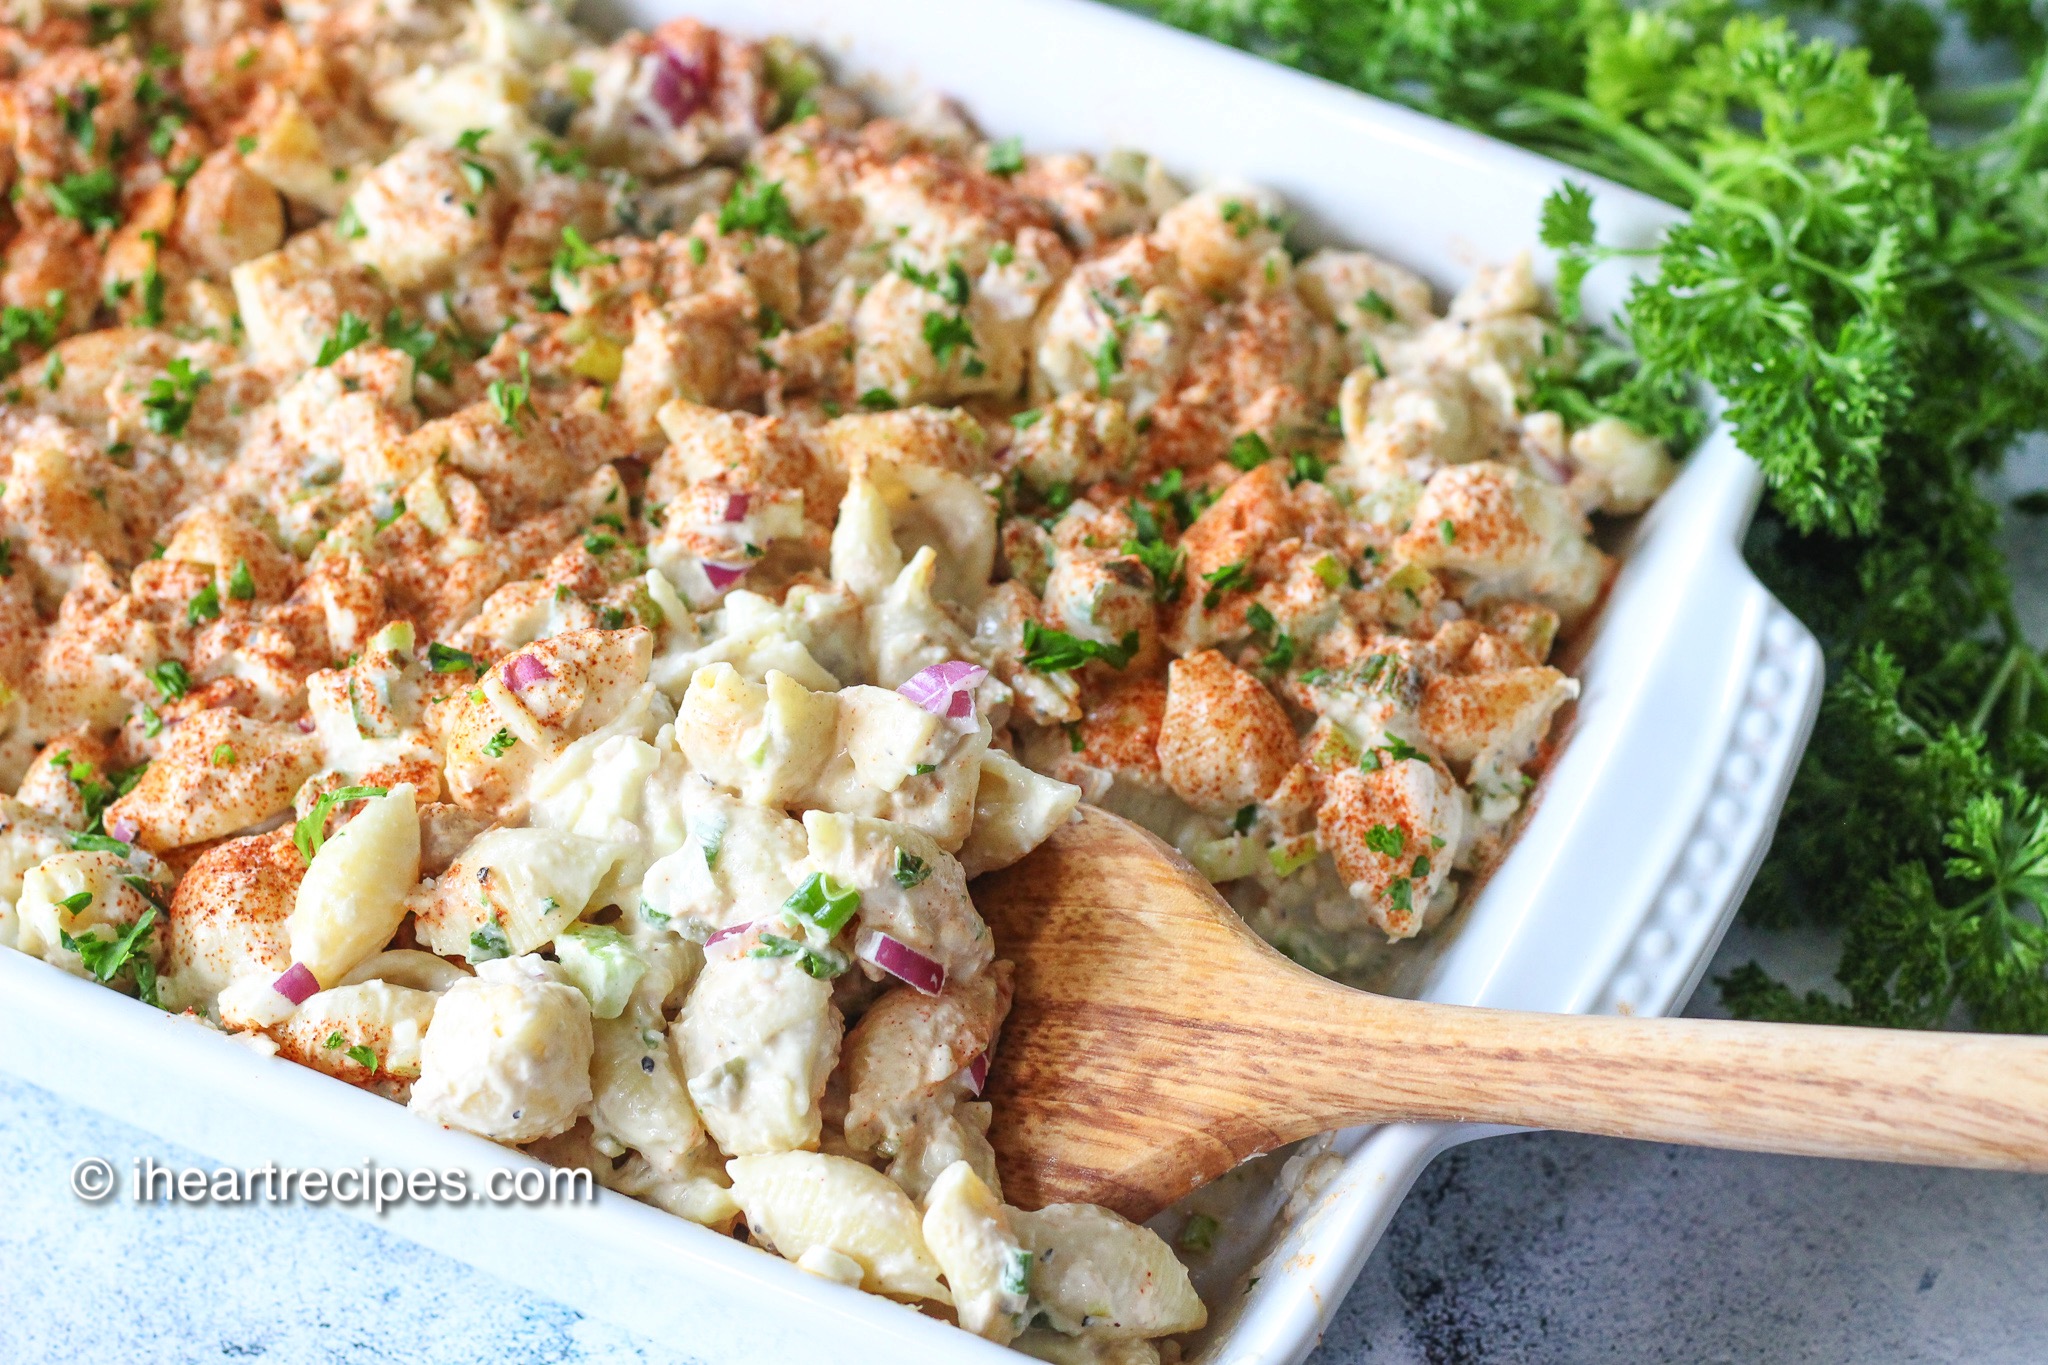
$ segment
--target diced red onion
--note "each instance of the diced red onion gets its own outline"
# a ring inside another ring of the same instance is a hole
[[[723,514],[723,521],[727,523],[736,523],[742,521],[747,516],[750,505],[750,496],[747,492],[728,495]]]
[[[946,972],[942,964],[881,931],[869,929],[863,932],[856,941],[856,955],[925,994],[937,996],[944,988]]]
[[[979,665],[956,660],[925,668],[897,688],[899,693],[933,714],[955,721],[972,721],[974,716],[973,690],[988,676],[987,670]]]
[[[650,96],[668,117],[672,125],[679,128],[707,103],[706,74],[701,67],[688,64],[672,49],[665,49],[656,58],[657,65],[650,87]]]
[[[309,716],[299,718],[296,724],[301,733],[312,734],[316,728],[315,721]]]
[[[714,591],[723,591],[730,587],[747,573],[750,565],[729,565],[711,561],[702,561],[701,567]]]
[[[988,1051],[983,1051],[964,1070],[967,1088],[971,1094],[977,1097],[981,1094],[986,1082],[990,1065],[990,1055]]]
[[[288,970],[273,982],[273,989],[295,1005],[300,1004],[320,989],[318,981],[310,969],[302,963],[295,962]]]
[[[133,843],[139,831],[139,826],[132,818],[118,817],[106,826],[110,836],[122,842]]]
[[[1531,463],[1551,482],[1561,485],[1570,483],[1572,475],[1569,467],[1552,458],[1533,444],[1525,445],[1525,451]]]
[[[702,946],[707,949],[723,941],[741,936],[753,927],[754,922],[748,921],[724,927],[709,935]]]
[[[553,677],[552,673],[539,658],[529,653],[521,653],[514,656],[507,665],[505,678],[507,687],[516,694],[528,688]]]

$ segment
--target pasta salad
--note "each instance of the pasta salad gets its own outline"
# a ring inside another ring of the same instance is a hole
[[[10,186],[0,278],[0,781],[0,943],[465,1130],[592,1173],[603,1185],[1049,1360],[1170,1360],[1207,1312],[1165,1241],[1099,1207],[1005,1205],[980,1094],[1011,995],[1011,971],[972,903],[971,878],[1025,857],[1089,799],[1172,840],[1273,940],[1319,969],[1343,972],[1442,921],[1507,841],[1574,681],[1549,661],[1555,641],[1592,613],[1612,572],[1588,517],[1641,511],[1673,476],[1665,448],[1616,418],[1545,408],[1543,376],[1575,362],[1579,338],[1548,315],[1526,258],[1481,270],[1443,313],[1422,279],[1365,251],[1292,249],[1285,205],[1251,184],[1188,190],[1144,154],[1027,154],[943,100],[879,118],[795,41],[746,42],[686,18],[604,41],[544,2],[149,0],[130,6],[21,6],[0,33],[0,170]]]

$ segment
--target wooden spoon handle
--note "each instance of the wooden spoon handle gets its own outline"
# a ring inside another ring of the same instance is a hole
[[[1357,1050],[1344,1077],[1318,1074],[1321,1128],[1400,1118],[1484,1122],[1759,1151],[2048,1172],[2048,1039],[1722,1021],[1535,1014],[1396,1001],[1331,991],[1328,999],[1355,1021]]]

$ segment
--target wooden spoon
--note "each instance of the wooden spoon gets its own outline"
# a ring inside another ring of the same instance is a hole
[[[1096,1202],[1141,1221],[1252,1156],[1340,1127],[1411,1120],[1483,1122],[1760,1151],[2031,1171],[2048,1170],[2048,1039],[1700,1020],[1536,1014],[1415,1002],[1346,989],[1293,964],[1254,935],[1192,866],[1161,841],[1125,820],[1089,807],[1025,860],[976,881],[972,895],[1017,970],[1015,998],[986,1087],[999,1115],[992,1135],[1007,1201],[1030,1209],[1057,1202]]]

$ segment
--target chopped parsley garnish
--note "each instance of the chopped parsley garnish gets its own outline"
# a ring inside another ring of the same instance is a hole
[[[483,753],[492,758],[499,758],[516,745],[517,740],[507,728],[499,728],[483,745]]]
[[[252,601],[256,593],[252,574],[246,559],[238,559],[230,575],[228,582],[228,595],[232,600],[243,601]]]
[[[539,168],[551,173],[572,175],[580,179],[588,175],[585,153],[580,148],[567,144],[557,144],[541,139],[535,139],[528,144]]]
[[[561,231],[561,245],[553,258],[553,267],[556,272],[574,276],[585,267],[617,264],[620,258],[614,254],[600,252],[593,248],[573,225],[564,225]]]
[[[101,833],[87,831],[75,833],[70,836],[71,847],[78,851],[96,851],[112,853],[118,857],[126,858],[132,855],[133,849],[131,844]]]
[[[11,373],[19,364],[18,350],[23,345],[47,347],[55,342],[59,325],[63,318],[67,294],[62,290],[52,290],[46,297],[46,308],[36,308],[8,305],[0,309],[0,373]]]
[[[1447,546],[1455,544],[1457,536],[1456,528],[1451,519],[1445,518],[1440,521],[1437,530],[1442,543]]]
[[[315,361],[315,367],[324,368],[369,339],[371,334],[368,324],[351,311],[344,311],[339,318],[335,332],[323,342]]]
[[[1043,673],[1065,672],[1080,668],[1090,661],[1099,660],[1120,671],[1138,651],[1139,639],[1136,631],[1128,632],[1119,644],[1109,645],[1076,637],[1066,632],[1045,627],[1034,621],[1027,621],[1023,627],[1024,667]]]
[[[1098,395],[1106,397],[1123,365],[1121,341],[1117,334],[1113,331],[1104,337],[1099,346],[1088,355],[1096,376]]]
[[[94,893],[89,890],[82,890],[57,900],[56,903],[69,913],[74,915],[88,908],[94,900]]]
[[[1399,857],[1405,846],[1405,835],[1398,827],[1385,824],[1375,824],[1366,831],[1365,840],[1367,848],[1390,858]]]
[[[118,210],[120,183],[114,171],[108,167],[101,167],[89,172],[73,174],[45,186],[45,195],[52,209],[60,216],[78,221],[89,233],[116,227],[120,221]]]
[[[1182,470],[1175,468],[1167,471],[1143,490],[1146,498],[1166,503],[1173,509],[1178,524],[1184,529],[1192,524],[1215,499],[1215,494],[1205,489],[1189,490],[1185,485],[1185,477]]]
[[[388,789],[378,786],[354,785],[339,788],[321,795],[306,816],[295,822],[292,842],[308,866],[325,842],[327,821],[334,807],[345,802],[384,796]]]
[[[1158,539],[1142,539],[1124,542],[1122,552],[1139,560],[1151,577],[1155,599],[1163,604],[1177,600],[1183,590],[1185,581],[1185,551]]]
[[[886,389],[876,387],[863,392],[859,397],[858,402],[863,409],[873,412],[893,410],[899,406],[896,398]]]
[[[794,957],[803,971],[816,979],[831,980],[844,973],[850,966],[850,960],[843,954],[828,948],[822,949],[779,935],[764,932],[760,934],[756,945],[747,955],[759,958]]]
[[[1290,455],[1290,484],[1297,485],[1303,482],[1323,482],[1328,470],[1327,462],[1310,452],[1300,451]]]
[[[1389,763],[1411,760],[1428,761],[1428,755],[1396,736],[1389,735],[1385,744],[1369,749],[1361,760],[1360,766],[1367,771],[1374,771]]]
[[[804,230],[798,226],[780,181],[763,180],[754,166],[748,165],[719,211],[717,226],[721,235],[747,230],[778,237],[799,246],[809,245],[824,235],[824,229]]]
[[[210,580],[201,590],[190,598],[186,605],[186,617],[188,625],[196,627],[203,622],[218,619],[221,615],[220,595],[216,584]]]
[[[931,876],[931,868],[925,860],[899,846],[895,850],[892,869],[893,878],[899,886],[909,890],[921,884]]]
[[[158,114],[148,139],[148,145],[151,152],[160,158],[168,155],[179,131],[184,127],[185,118],[174,111]]]
[[[374,1071],[378,1066],[378,1059],[374,1051],[366,1045],[357,1045],[346,1048],[344,1055],[350,1060],[367,1069]]]
[[[382,330],[384,344],[410,356],[420,371],[443,383],[452,381],[452,368],[446,359],[435,361],[429,359],[430,354],[441,340],[440,332],[423,322],[408,325],[398,309],[394,308],[387,313]]]
[[[164,320],[166,285],[153,259],[144,269],[140,280],[138,321],[145,327],[159,327]]]
[[[113,783],[116,795],[125,795],[134,789],[150,766],[151,760],[145,759],[132,767],[115,771],[109,774]]]
[[[466,957],[472,962],[496,960],[511,956],[511,947],[507,936],[498,921],[494,918],[487,920],[469,936],[470,950]]]
[[[956,351],[978,349],[978,343],[971,325],[964,317],[932,311],[923,314],[922,325],[923,337],[935,360],[943,367]]]
[[[1247,563],[1239,561],[1227,564],[1202,576],[1203,582],[1208,585],[1202,600],[1205,609],[1214,609],[1226,592],[1250,586],[1251,573]]]
[[[210,370],[194,370],[186,357],[176,357],[170,361],[163,376],[153,379],[142,402],[145,424],[152,433],[175,437],[182,434],[190,418],[198,390],[211,380]]]
[[[103,983],[110,982],[125,969],[130,972],[140,998],[153,1006],[158,1005],[156,969],[145,950],[158,914],[158,908],[152,903],[131,925],[118,931],[112,939],[104,939],[92,932],[75,937],[59,929],[60,942],[63,947],[78,954],[82,964],[95,979]]]
[[[84,153],[91,154],[97,143],[97,128],[92,115],[101,101],[101,91],[97,85],[88,84],[80,87],[76,101],[61,93],[55,96],[54,104],[67,133],[77,142]]]
[[[98,826],[104,808],[117,794],[95,778],[93,764],[75,757],[68,748],[50,758],[50,765],[63,773],[79,796],[83,810],[83,824],[88,830]]]
[[[1226,456],[1228,462],[1240,470],[1248,472],[1273,458],[1273,452],[1262,436],[1254,430],[1240,434],[1231,441]]]
[[[459,161],[458,169],[471,193],[480,196],[497,184],[497,173],[491,166],[466,154]],[[459,152],[474,153],[479,152],[482,139],[489,131],[485,129],[469,129],[459,136],[456,147]],[[473,213],[474,205],[467,206]]]
[[[175,658],[159,662],[143,671],[157,689],[162,699],[167,702],[179,700],[190,691],[191,679],[184,665]]]
[[[122,35],[135,32],[139,22],[144,21],[157,9],[156,0],[139,0],[131,5],[97,4],[88,5],[85,12],[89,23],[89,41],[95,46],[105,44]]]
[[[518,419],[518,412],[523,407],[530,407],[530,395],[531,383],[529,353],[521,350],[519,358],[521,381],[515,384],[502,380],[493,380],[487,385],[486,394],[500,421],[516,432],[522,431]]]
[[[1248,832],[1256,820],[1258,813],[1257,803],[1243,805],[1235,813],[1231,822],[1231,827],[1234,833],[1241,834]]]
[[[1384,322],[1390,323],[1397,320],[1397,315],[1391,303],[1375,289],[1369,289],[1356,301],[1361,309]]]
[[[1194,1254],[1202,1254],[1212,1251],[1215,1236],[1220,1227],[1218,1220],[1208,1214],[1196,1213],[1189,1217],[1180,1234],[1178,1244],[1181,1250]]]

